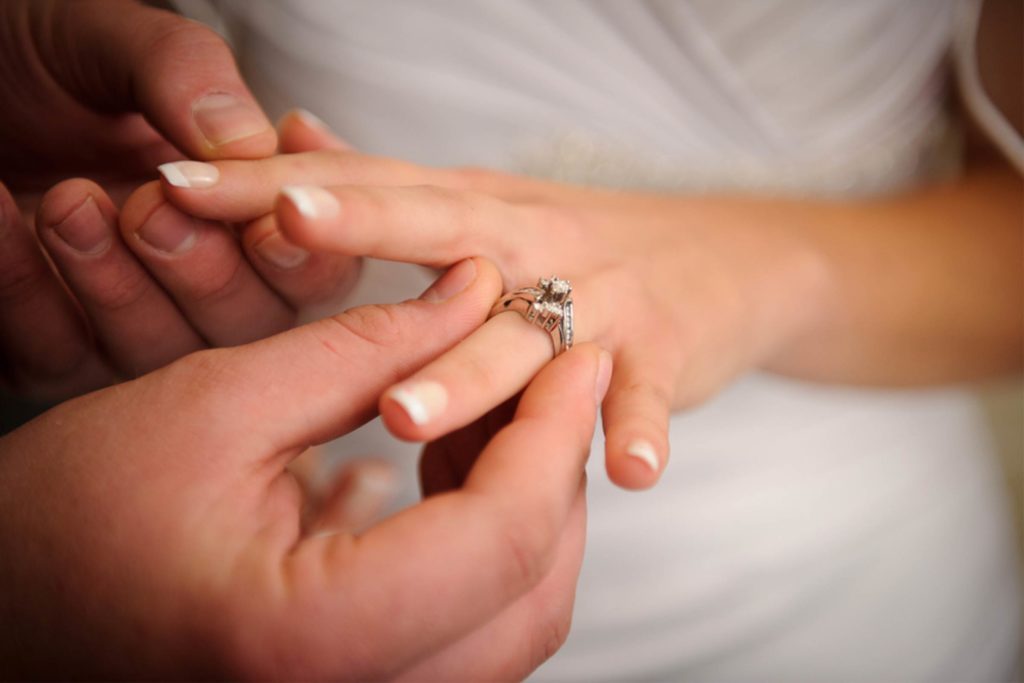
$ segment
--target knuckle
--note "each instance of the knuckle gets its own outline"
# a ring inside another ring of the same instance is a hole
[[[406,324],[395,305],[369,304],[351,309],[328,319],[334,323],[346,333],[352,335],[373,346],[391,348],[401,345],[407,339]]]
[[[35,259],[25,259],[13,258],[0,265],[0,303],[11,303],[26,300],[34,296],[46,281],[49,273],[38,264]]]
[[[230,49],[225,42],[216,32],[199,22],[185,19],[175,15],[166,15],[162,13],[152,17],[148,30],[141,30],[139,34],[148,37],[150,49],[145,53],[155,59],[201,59],[208,56],[210,50],[221,51],[226,55],[230,55]]]
[[[553,562],[555,534],[551,524],[532,519],[528,523],[518,520],[506,521],[500,528],[499,534],[505,554],[505,563],[513,573],[514,580],[521,586],[531,587],[537,584],[547,572]]]
[[[640,413],[644,415],[651,414],[652,409],[660,408],[662,412],[667,412],[672,397],[669,388],[658,383],[642,380],[636,380],[625,383],[619,390],[624,399],[638,408]]]
[[[580,253],[580,245],[585,243],[584,229],[579,217],[570,211],[559,207],[541,204],[515,206],[515,215],[507,216],[505,220],[510,224],[515,223],[514,229],[497,231],[495,237],[496,257],[508,273],[520,273],[533,275],[536,271],[538,253],[534,250],[525,249],[523,245],[542,242],[552,245],[554,253],[572,251]]]
[[[486,392],[501,388],[501,383],[498,378],[499,368],[494,357],[490,357],[474,354],[463,354],[459,361],[458,371],[464,374],[465,385],[473,387],[475,391]],[[535,334],[531,329],[526,331]]]
[[[218,263],[216,267],[205,268],[194,276],[187,279],[183,284],[183,294],[189,299],[199,303],[210,303],[224,300],[237,292],[245,264],[241,253],[237,250],[233,250],[230,254],[228,263]]]
[[[567,640],[571,626],[571,610],[560,606],[555,608],[555,614],[546,614],[541,616],[541,625],[535,638],[535,647],[534,666],[538,666],[552,657],[558,652]]]
[[[453,185],[461,189],[470,190],[485,190],[494,186],[502,174],[483,167],[471,166],[457,167],[451,171],[452,175]]]
[[[122,273],[106,286],[94,289],[89,295],[94,305],[108,312],[120,311],[131,307],[142,299],[149,289],[150,281],[148,275],[140,269],[133,269]]]
[[[202,401],[208,397],[214,401],[219,400],[226,386],[227,372],[226,357],[221,349],[205,349],[183,356],[164,368],[167,378],[165,385],[172,393],[179,394],[190,403]]]
[[[583,239],[586,230],[583,220],[578,211],[563,206],[547,204],[534,204],[525,208],[529,211],[532,223],[541,231],[550,236],[564,240]]]
[[[460,251],[473,250],[482,236],[485,240],[493,231],[495,216],[500,215],[496,210],[504,206],[500,201],[486,195],[433,185],[420,185],[417,189],[430,207],[440,215],[444,216],[449,228],[439,239],[443,247]]]

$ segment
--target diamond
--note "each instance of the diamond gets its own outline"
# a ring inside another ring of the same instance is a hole
[[[566,349],[571,348],[574,342],[574,329],[573,325],[574,319],[574,308],[573,301],[570,300],[565,303],[563,318],[561,322],[561,329],[563,345]]]

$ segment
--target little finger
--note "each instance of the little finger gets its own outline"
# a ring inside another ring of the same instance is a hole
[[[606,446],[606,469],[611,480],[623,488],[632,489],[644,489],[655,485],[663,471],[668,459],[668,428],[673,387],[673,373],[659,361],[664,355],[649,347],[629,346],[620,351],[616,358],[616,366],[602,412]]]
[[[0,353],[10,381],[18,391],[41,398],[60,398],[99,387],[112,379],[108,367],[96,356],[87,328],[75,305],[39,249],[36,239],[24,224],[19,208],[4,186],[0,182]]]

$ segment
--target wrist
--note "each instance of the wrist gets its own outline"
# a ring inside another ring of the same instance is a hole
[[[837,304],[839,276],[832,261],[811,236],[814,230],[813,209],[806,204],[792,205],[780,204],[767,214],[773,221],[763,229],[773,237],[776,247],[771,280],[758,290],[757,320],[771,333],[761,348],[755,367],[782,374],[799,374],[799,368],[804,367],[817,350],[814,340],[839,308]]]
[[[748,338],[747,363],[749,369],[758,368],[785,373],[810,349],[806,343],[826,322],[835,305],[838,278],[833,265],[826,254],[810,236],[814,228],[814,211],[811,205],[796,201],[754,199],[731,202],[719,225],[733,226],[723,232],[724,244],[733,254],[734,276],[745,294]]]

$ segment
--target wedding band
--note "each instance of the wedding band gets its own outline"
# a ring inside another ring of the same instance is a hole
[[[572,290],[570,282],[552,276],[551,278],[540,278],[536,287],[527,287],[514,290],[500,297],[490,311],[489,318],[504,312],[513,311],[518,313],[528,322],[540,328],[550,336],[556,356],[572,347],[574,340],[574,328]]]

